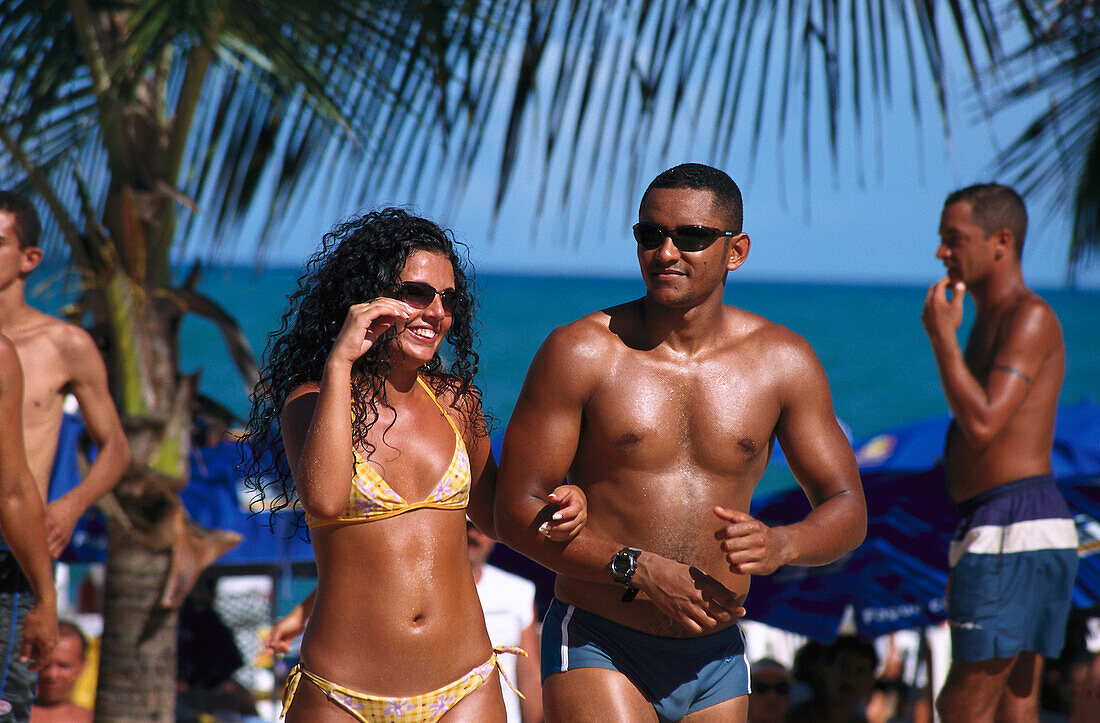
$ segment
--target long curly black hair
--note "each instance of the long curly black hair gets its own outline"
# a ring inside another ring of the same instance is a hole
[[[481,391],[472,383],[479,367],[475,341],[472,275],[467,265],[468,249],[435,223],[397,208],[386,208],[346,220],[324,236],[320,250],[311,257],[276,331],[270,334],[259,379],[251,397],[252,410],[245,434],[240,439],[244,476],[254,493],[253,508],[270,510],[269,524],[275,526],[275,513],[291,508],[296,529],[303,529],[304,520],[282,444],[279,416],[289,394],[303,383],[321,380],[326,359],[352,305],[394,293],[409,255],[421,250],[447,256],[453,267],[457,297],[447,338],[449,366],[438,353],[419,370],[436,393],[448,392],[469,410],[481,410]],[[366,436],[379,417],[379,405],[387,406],[384,380],[391,370],[390,349],[396,332],[390,330],[352,366],[353,444],[372,452]],[[466,415],[474,425],[485,426],[482,415]]]

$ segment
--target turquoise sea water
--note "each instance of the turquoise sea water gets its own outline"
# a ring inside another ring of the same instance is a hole
[[[770,283],[740,283],[731,275],[725,297],[727,302],[754,311],[795,331],[809,341],[820,358],[830,382],[837,416],[859,437],[947,411],[928,344],[919,319],[926,288]],[[534,352],[550,330],[593,310],[638,297],[645,291],[640,280],[482,275],[477,278],[481,367],[479,382],[485,392],[485,404],[502,428],[506,423]],[[298,270],[274,269],[257,273],[246,268],[209,269],[199,287],[235,315],[259,356],[286,307],[286,295],[294,288]],[[1062,395],[1063,405],[1088,397],[1100,400],[1100,291],[1040,291],[1060,316],[1067,347],[1067,373]],[[228,360],[223,342],[214,324],[191,317],[182,329],[183,368],[187,371],[201,370],[200,389],[244,417],[249,412],[246,391]],[[794,484],[786,470],[772,465],[760,489],[774,489]],[[968,301],[964,333],[974,312]]]

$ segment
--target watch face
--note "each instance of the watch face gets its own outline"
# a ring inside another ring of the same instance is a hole
[[[623,575],[630,571],[631,567],[631,559],[626,554],[618,553],[611,559],[611,569],[614,575]]]

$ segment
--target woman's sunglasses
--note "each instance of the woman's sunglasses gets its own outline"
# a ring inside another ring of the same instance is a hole
[[[686,225],[670,230],[650,222],[639,222],[633,226],[633,233],[637,242],[643,249],[652,250],[661,246],[666,238],[670,238],[678,250],[686,252],[694,252],[703,250],[711,245],[717,238],[738,235],[733,231],[724,231],[709,227],[694,225]]]
[[[443,310],[449,314],[453,311],[460,295],[459,291],[452,289],[440,291],[426,282],[401,282],[394,295],[395,298],[417,309],[424,309],[431,305],[437,295],[439,296]]]

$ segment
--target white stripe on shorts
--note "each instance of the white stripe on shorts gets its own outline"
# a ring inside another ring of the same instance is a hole
[[[561,622],[561,648],[560,652],[561,662],[560,672],[566,672],[569,668],[569,651],[568,626],[575,607],[572,605],[568,605],[567,610]]]
[[[747,687],[746,692],[750,694],[752,693],[751,677],[751,666],[747,654],[748,647],[747,645],[743,628],[738,623],[736,626],[740,635],[743,652],[741,656],[745,665],[745,668],[747,676]]]
[[[998,554],[1061,549],[1077,549],[1078,543],[1075,524],[1072,519],[1057,518],[1022,521],[1002,526],[991,525],[975,527],[967,531],[962,540],[951,542],[948,565],[953,568],[965,553],[984,554]]]

